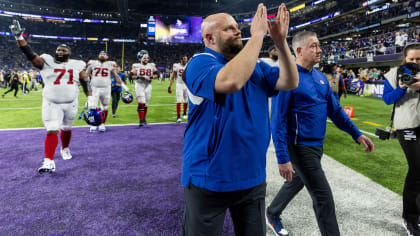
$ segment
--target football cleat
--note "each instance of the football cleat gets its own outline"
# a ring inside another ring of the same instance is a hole
[[[112,114],[112,117],[115,118],[116,116],[116,114]]]
[[[186,114],[184,113],[182,118],[185,119],[187,119],[188,118]]]
[[[144,120],[140,120],[139,125],[139,127],[143,127],[146,123],[146,121]]]
[[[102,125],[99,125],[99,131],[101,132],[105,132],[106,130],[106,128],[104,124],[100,124]]]
[[[90,126],[89,132],[92,133],[96,131],[96,126]]]
[[[72,156],[68,147],[60,150],[61,156],[63,159],[64,160],[69,160],[73,157]]]
[[[38,173],[42,174],[45,173],[50,173],[55,172],[55,164],[54,160],[51,160],[47,158],[44,158],[44,160],[42,166],[38,169]]]
[[[180,123],[182,122],[182,121],[180,117],[176,119],[178,120],[175,122]]]

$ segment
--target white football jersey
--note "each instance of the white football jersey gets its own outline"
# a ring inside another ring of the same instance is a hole
[[[42,54],[41,57],[45,62],[43,67],[40,71],[45,86],[43,90],[43,97],[55,103],[70,103],[78,98],[79,92],[79,73],[84,70],[86,65],[85,61],[70,59],[66,62],[57,63],[51,55],[47,54]]]
[[[173,71],[176,72],[176,83],[179,84],[185,84],[182,78],[182,75],[185,69],[186,65],[181,65],[180,63],[176,63],[174,64],[173,65]]]
[[[149,63],[145,65],[144,65],[141,63],[134,63],[132,66],[132,68],[136,70],[136,73],[138,77],[150,77],[151,80],[153,76],[153,69],[155,68],[155,64],[153,63]],[[144,80],[138,79],[135,81],[138,83],[151,83],[149,82]]]
[[[115,62],[113,61],[107,61],[103,62],[103,63],[98,60],[93,60],[89,61],[88,66],[92,70],[91,75],[91,85],[92,87],[103,88],[110,87],[111,85],[111,71],[117,66]]]

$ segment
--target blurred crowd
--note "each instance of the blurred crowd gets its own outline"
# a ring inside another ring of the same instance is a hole
[[[156,64],[160,68],[166,68],[171,69],[173,63],[178,62],[180,57],[184,55],[190,57],[195,53],[204,49],[203,45],[199,44],[160,44],[150,43],[146,45],[143,43],[126,43],[123,48],[122,43],[117,43],[111,42],[107,43],[98,41],[81,41],[63,40],[41,39],[33,39],[29,38],[28,42],[36,53],[40,55],[44,53],[54,55],[56,47],[60,44],[64,43],[68,45],[71,49],[72,54],[71,58],[84,60],[86,62],[97,58],[100,51],[104,50],[108,51],[111,60],[116,61],[118,65],[122,65],[123,70],[131,70],[132,64],[138,62],[137,53],[141,50],[148,50],[152,62]],[[0,69],[6,70],[17,69],[29,70],[34,69],[32,65],[26,58],[17,46],[14,37],[0,37]]]
[[[360,38],[352,38],[347,41],[341,42],[333,41],[322,46],[322,54],[324,58],[328,58],[330,62],[336,61],[339,59],[352,58],[356,58],[389,54],[400,53],[404,46],[410,43],[420,42],[419,32],[420,34],[420,28],[410,27],[411,28],[401,30],[397,29],[393,29],[392,31],[381,30],[381,31],[368,37]]]

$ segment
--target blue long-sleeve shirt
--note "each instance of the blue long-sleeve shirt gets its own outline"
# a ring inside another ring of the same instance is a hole
[[[327,116],[331,119],[336,126],[342,130],[350,134],[355,141],[362,134],[349,118],[340,105],[338,101],[333,94],[327,78],[319,71],[315,69],[309,71],[301,66],[297,65],[299,76],[299,85],[295,90],[289,91],[280,91],[277,96],[274,96],[272,100],[272,108],[271,125],[273,140],[279,165],[290,161],[287,148],[287,143],[312,146],[322,146],[325,137]]]
[[[385,80],[384,87],[383,96],[382,98],[384,102],[388,105],[394,104],[395,103],[403,97],[406,93],[406,89],[402,89],[402,88],[398,86],[394,89],[391,85],[388,80]]]

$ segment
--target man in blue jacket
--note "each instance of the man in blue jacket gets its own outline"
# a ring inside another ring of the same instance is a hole
[[[206,47],[204,53],[196,54],[189,62],[184,73],[189,97],[189,117],[185,133],[183,157],[182,183],[184,187],[185,206],[182,229],[182,236],[217,236],[222,234],[223,226],[226,210],[229,209],[233,220],[236,235],[249,236],[264,236],[266,232],[264,217],[265,205],[266,152],[270,141],[270,133],[268,109],[268,97],[273,95],[278,90],[287,90],[296,88],[298,83],[298,73],[286,40],[289,22],[289,15],[284,4],[280,5],[274,25],[269,24],[265,5],[260,4],[251,24],[251,37],[245,46],[242,45],[241,33],[235,20],[231,15],[221,13],[208,16],[203,22],[201,29],[204,43]],[[279,57],[279,67],[271,67],[258,59],[267,29],[276,46]]]
[[[114,118],[116,117],[116,113],[121,95],[121,94],[123,87],[125,91],[129,91],[127,86],[125,85],[127,76],[124,72],[120,71],[121,67],[119,66],[117,66],[118,75],[119,75],[122,81],[121,84],[121,86],[117,86],[116,84],[117,82],[114,76],[111,75],[111,87],[112,107],[112,117]]]
[[[349,133],[356,142],[363,145],[368,153],[374,150],[374,146],[371,140],[362,134],[345,113],[333,93],[327,78],[319,71],[313,68],[320,60],[321,51],[320,44],[315,33],[308,31],[303,31],[295,35],[292,41],[292,46],[296,56],[296,62],[299,74],[299,86],[295,90],[279,92],[272,100],[272,134],[279,166],[280,173],[287,181],[267,209],[267,222],[277,235],[289,235],[283,227],[279,216],[295,195],[305,186],[311,195],[319,228],[322,235],[339,235],[339,230],[336,218],[333,197],[330,187],[321,166],[321,159],[323,152],[323,145],[326,129],[327,115],[338,128]]]

